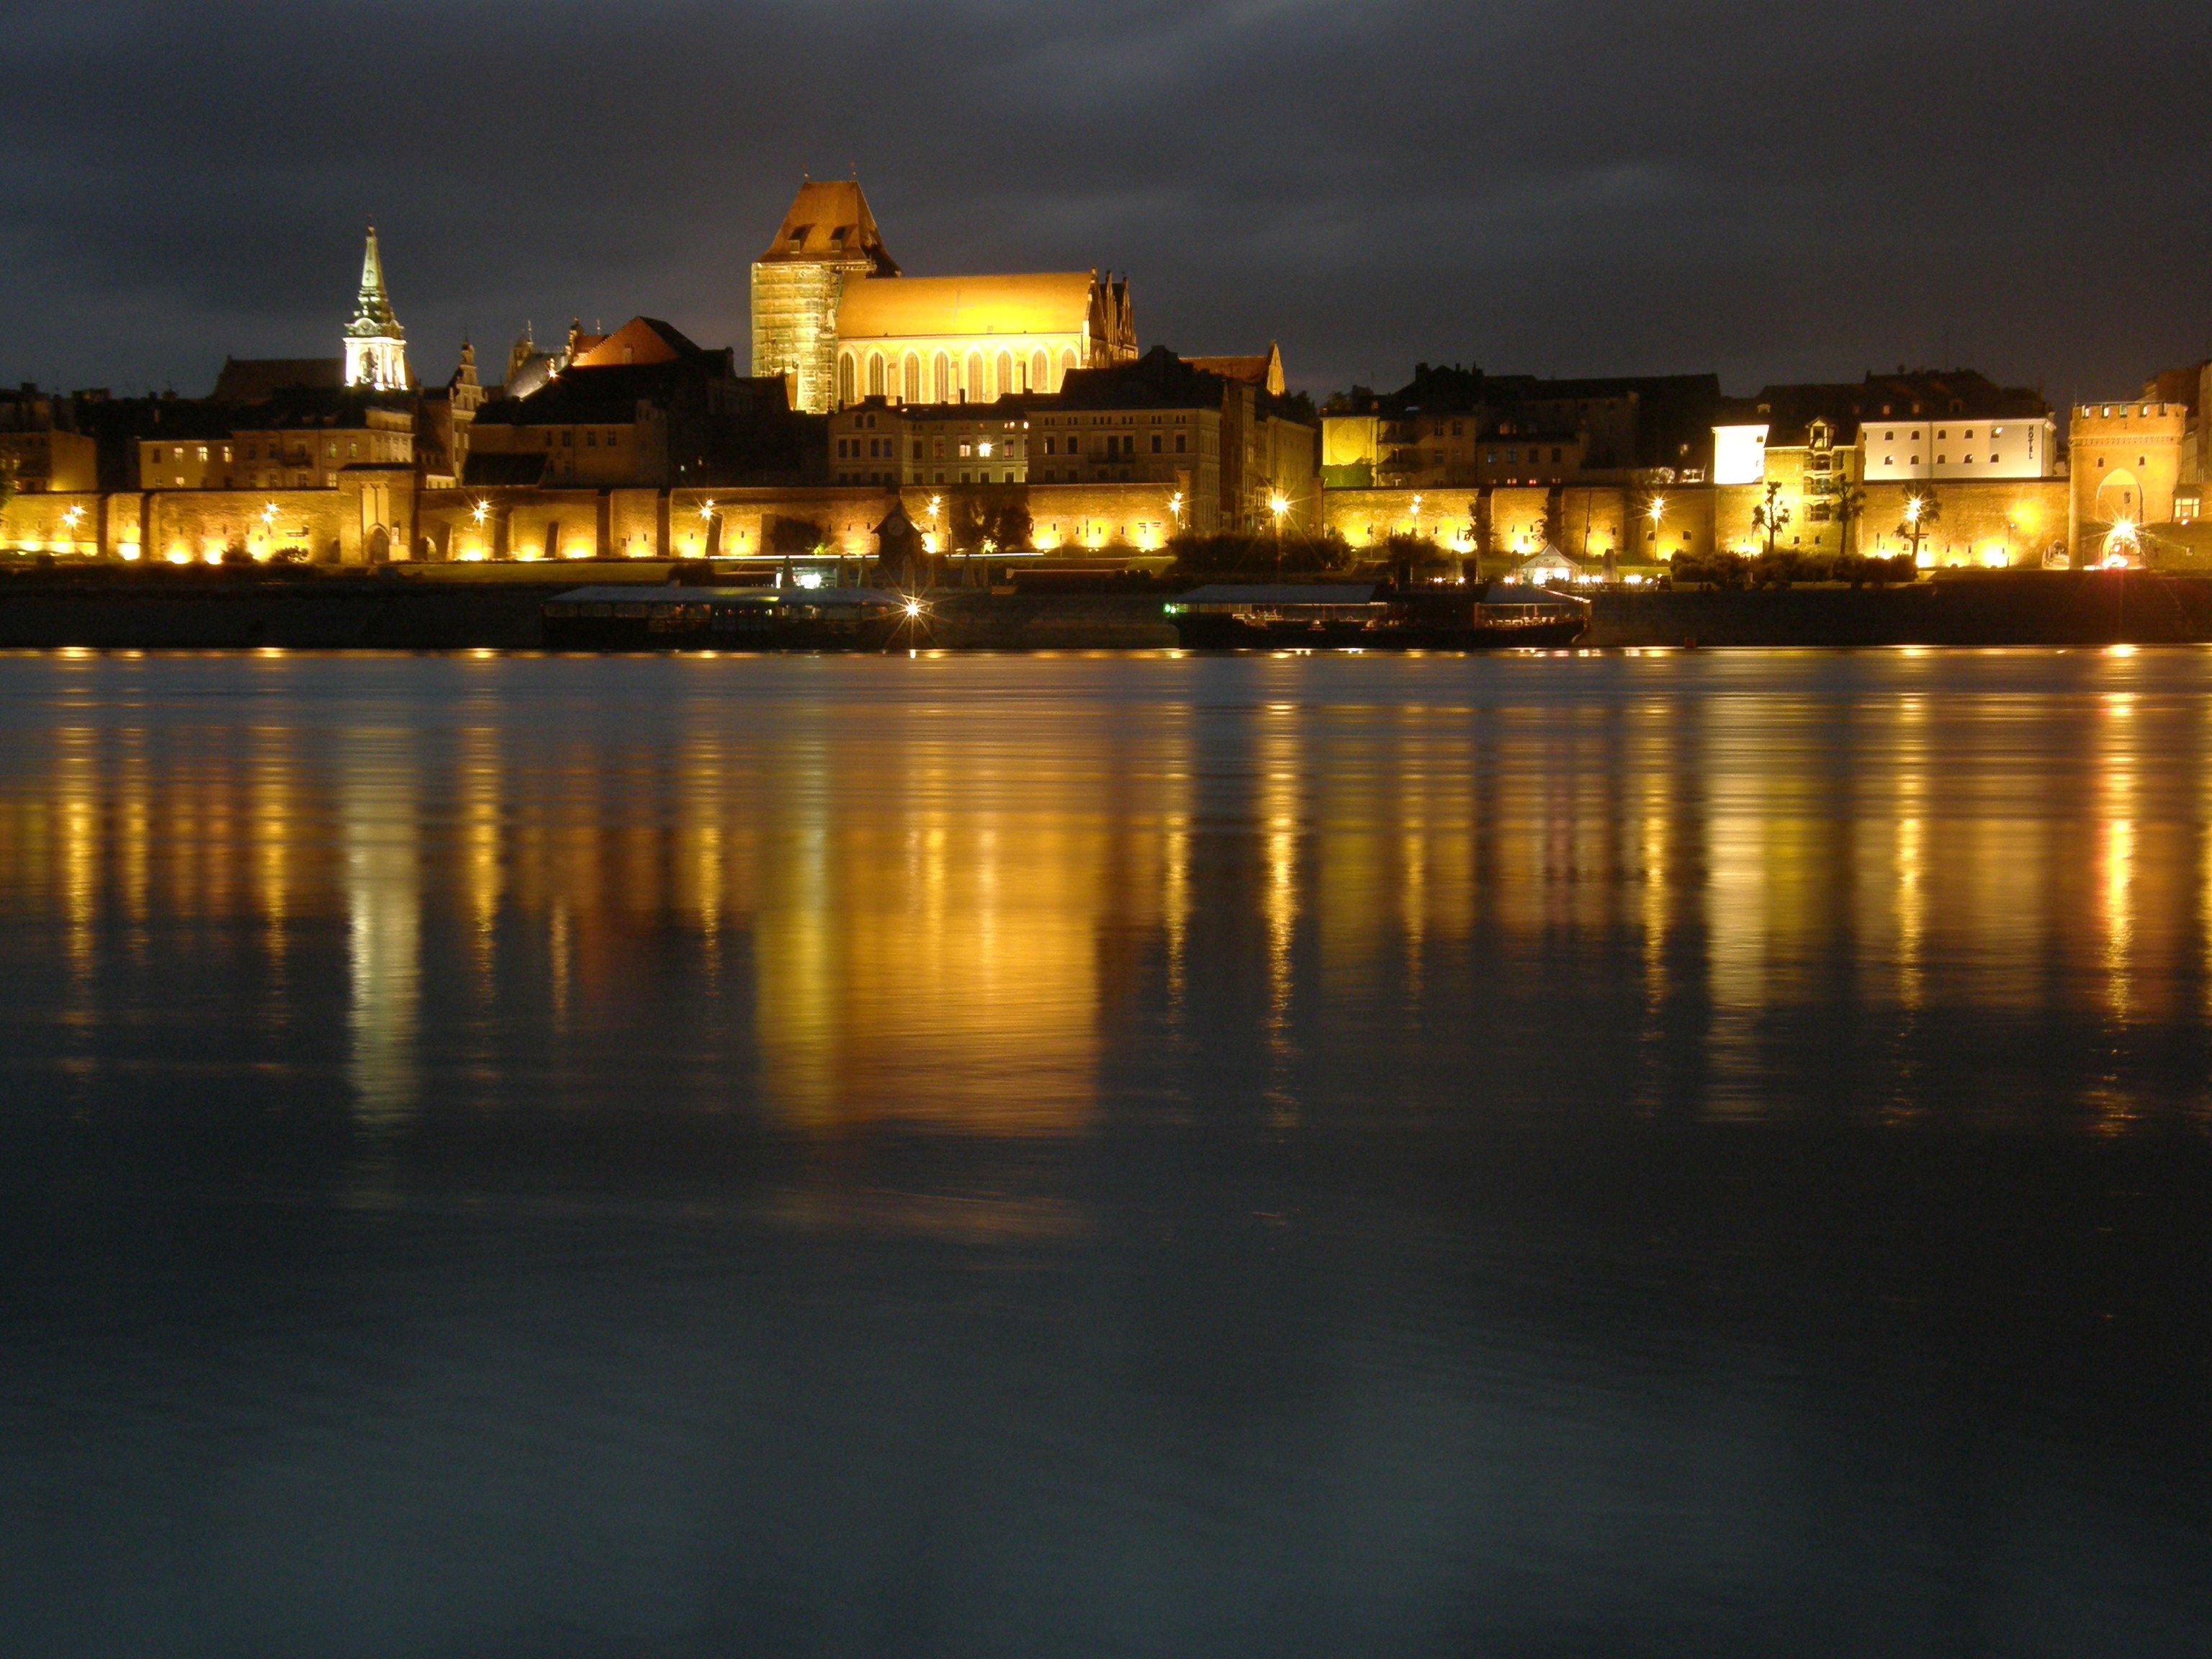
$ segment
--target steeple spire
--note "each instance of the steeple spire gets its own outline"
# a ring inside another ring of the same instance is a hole
[[[345,382],[350,386],[368,386],[382,389],[404,389],[412,382],[405,362],[404,335],[386,290],[377,236],[373,223],[368,228],[359,293],[354,314],[344,329]]]
[[[372,223],[368,228],[360,289],[356,313],[346,331],[350,337],[404,339],[404,330],[399,326],[386,291],[377,234]]]

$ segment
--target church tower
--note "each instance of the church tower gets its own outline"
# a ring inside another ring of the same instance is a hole
[[[752,374],[756,376],[794,375],[793,407],[808,413],[828,413],[836,406],[837,321],[841,301],[848,279],[899,276],[899,267],[888,254],[857,180],[804,183],[773,242],[750,268]]]
[[[344,330],[343,379],[347,387],[363,386],[381,390],[404,390],[412,385],[406,361],[404,335],[386,292],[376,233],[372,224],[368,231],[360,291],[355,313]]]

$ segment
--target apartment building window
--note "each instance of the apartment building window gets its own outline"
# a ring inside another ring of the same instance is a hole
[[[611,448],[617,447],[618,434],[615,432],[610,432],[606,434],[605,442],[605,447]]]
[[[595,431],[587,431],[585,434],[586,447],[597,447],[597,434]]]
[[[198,453],[199,460],[204,463],[209,459],[209,447],[205,445],[199,445]]]
[[[164,457],[163,447],[156,446],[150,450],[150,463],[155,465],[162,463]]]
[[[1179,433],[1176,434],[1175,446],[1176,453],[1187,453],[1187,438],[1186,434]]]
[[[564,429],[560,433],[561,445],[565,447],[573,447],[574,435],[572,430]]]
[[[349,442],[348,446],[349,454],[349,459],[358,459],[358,443]]]

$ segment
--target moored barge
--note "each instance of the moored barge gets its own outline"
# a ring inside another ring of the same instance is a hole
[[[1184,647],[1197,649],[1416,649],[1455,650],[1552,647],[1572,645],[1589,628],[1589,604],[1573,597],[1548,594],[1528,604],[1492,604],[1455,590],[1406,591],[1363,585],[1284,585],[1268,586],[1212,585],[1193,590],[1168,603],[1165,611]]]
[[[877,651],[919,641],[927,614],[918,599],[882,589],[681,586],[652,586],[608,584],[568,590],[545,601],[541,609],[544,642],[553,649],[640,651],[706,650]]]

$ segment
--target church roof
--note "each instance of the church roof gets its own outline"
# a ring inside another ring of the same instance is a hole
[[[267,402],[279,392],[292,390],[336,391],[340,386],[344,360],[337,356],[300,359],[226,359],[209,401],[222,404],[256,404]]]
[[[868,279],[846,284],[837,321],[838,336],[844,340],[911,337],[982,336],[995,334],[1085,334],[1090,332],[1097,282],[1094,272],[1079,271],[1014,275]]]
[[[867,263],[875,276],[896,276],[900,269],[885,249],[872,213],[857,180],[808,181],[802,185],[774,240],[760,257],[761,263]]]

